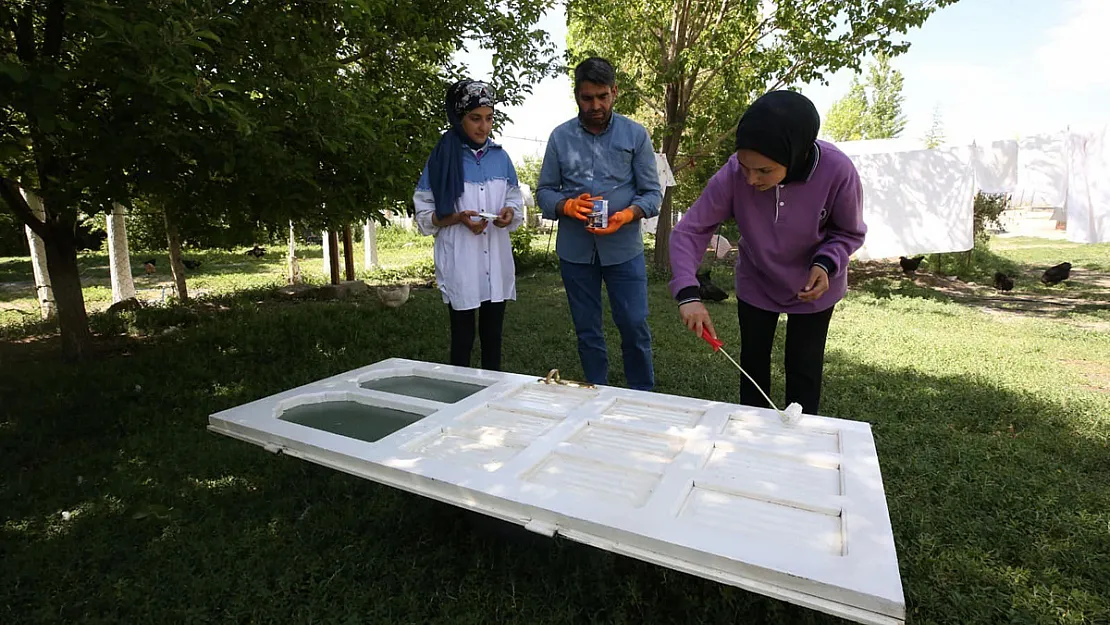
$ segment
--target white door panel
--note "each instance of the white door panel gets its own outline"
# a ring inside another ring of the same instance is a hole
[[[869,424],[807,415],[796,426],[785,426],[771,410],[610,387],[582,388],[546,383],[533,377],[393,359],[212,415],[209,429],[389,485],[577,541],[865,623],[888,624],[904,621],[904,600],[877,455]],[[339,401],[354,409],[389,409],[412,413],[412,423],[373,442],[281,419],[284,410],[313,403]],[[401,376],[413,376],[423,398],[393,392]],[[450,404],[427,398],[453,396],[461,390],[474,393]],[[361,387],[374,380],[377,391]]]

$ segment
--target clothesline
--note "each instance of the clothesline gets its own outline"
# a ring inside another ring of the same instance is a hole
[[[856,255],[860,258],[881,258],[969,250],[974,244],[972,228],[975,192],[1006,193],[1018,198],[1035,194],[1040,202],[1052,207],[1068,221],[1067,240],[1078,243],[1096,243],[1110,240],[1110,154],[1106,139],[1110,130],[1105,128],[1091,132],[1070,131],[1031,136],[1016,140],[978,142],[970,145],[948,145],[930,151],[899,140],[845,142],[837,144],[856,164],[863,186],[865,220],[869,227],[867,242]]]
[[[1089,244],[1110,238],[1110,149],[1107,145],[1109,130],[1081,133],[1071,130],[1067,132],[1032,136],[1017,140],[978,142],[966,146],[952,145],[930,150],[899,140],[848,142],[837,144],[856,162],[864,187],[866,220],[871,228],[866,246],[857,253],[861,257],[879,258],[970,249],[974,243],[972,231],[974,192],[1009,193],[1018,201],[1031,195],[1069,217],[1068,240]],[[661,179],[669,186],[675,183],[664,158],[657,156]],[[503,137],[546,144],[546,140],[508,135]]]
[[[549,142],[546,140],[533,138],[521,137],[509,135],[501,135],[501,139],[510,139],[528,141],[544,144]]]

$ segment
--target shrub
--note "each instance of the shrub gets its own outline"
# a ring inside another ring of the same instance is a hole
[[[1010,198],[1008,194],[987,194],[979,192],[975,197],[973,211],[973,230],[975,241],[979,243],[985,243],[990,240],[988,229],[1000,225],[1000,216],[1010,205]]]

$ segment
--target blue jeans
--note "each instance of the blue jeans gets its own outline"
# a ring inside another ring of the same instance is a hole
[[[619,265],[603,266],[596,260],[591,265],[560,261],[560,268],[578,341],[578,350],[587,382],[595,384],[608,385],[608,356],[603,330],[601,290],[603,280],[608,291],[613,318],[620,332],[626,381],[631,389],[651,391],[654,386],[654,378],[650,330],[648,324],[647,276],[644,255],[640,255]]]

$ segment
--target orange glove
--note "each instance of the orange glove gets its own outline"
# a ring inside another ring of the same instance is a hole
[[[603,229],[586,228],[595,235],[606,235],[614,233],[622,226],[635,220],[635,213],[630,207],[613,214],[608,217],[608,226]]]
[[[587,193],[583,193],[576,198],[568,198],[564,203],[562,211],[564,215],[584,222],[588,220],[588,216],[594,211],[594,206],[593,201],[601,199],[601,197],[592,197]]]

